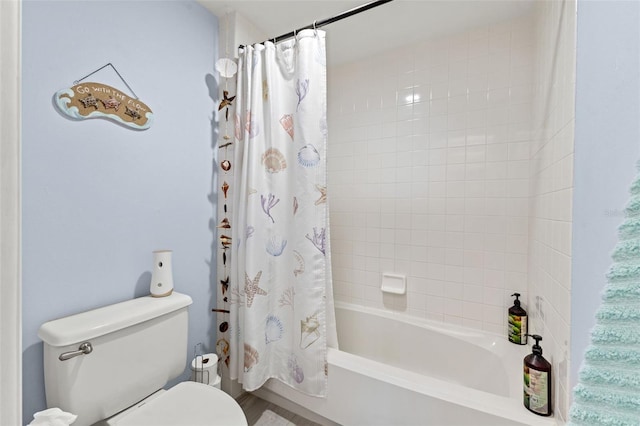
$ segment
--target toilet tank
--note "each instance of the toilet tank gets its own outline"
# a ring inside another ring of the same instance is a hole
[[[78,415],[75,426],[89,425],[106,418],[136,403],[161,388],[170,380],[182,374],[187,365],[188,307],[193,301],[189,296],[174,292],[171,296],[159,298],[146,296],[47,322],[40,327],[37,335],[44,341],[44,366],[47,407],[58,407],[65,411]],[[61,361],[58,357],[65,352],[77,351],[82,342],[90,342],[93,348],[92,352]]]

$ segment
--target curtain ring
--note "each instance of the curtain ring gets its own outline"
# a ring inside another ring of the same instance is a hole
[[[313,23],[313,29],[316,37],[318,36],[316,24],[317,20],[314,20]]]

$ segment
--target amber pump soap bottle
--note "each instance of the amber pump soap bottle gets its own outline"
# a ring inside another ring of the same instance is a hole
[[[515,293],[511,295],[515,297],[514,305],[508,309],[508,323],[507,328],[508,338],[510,342],[521,345],[527,345],[527,333],[528,321],[527,312],[521,307],[521,303],[519,299],[520,293]]]
[[[552,412],[551,385],[552,381],[551,365],[542,355],[542,349],[539,343],[542,339],[540,335],[530,335],[535,341],[531,353],[524,358],[524,391],[523,398],[524,406],[530,411],[541,416],[550,416]]]

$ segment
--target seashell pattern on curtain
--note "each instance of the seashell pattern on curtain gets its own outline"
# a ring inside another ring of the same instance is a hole
[[[239,53],[236,95],[234,108],[233,185],[230,199],[231,245],[229,272],[228,306],[229,312],[228,346],[230,377],[239,381],[245,390],[256,390],[272,377],[307,394],[318,396],[326,395],[327,371],[326,367],[327,345],[337,346],[331,281],[328,210],[326,188],[326,154],[327,150],[325,36],[323,31],[304,30],[293,39],[275,45],[270,42],[245,47]]]

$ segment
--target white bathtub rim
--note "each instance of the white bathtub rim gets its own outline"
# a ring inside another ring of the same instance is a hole
[[[358,356],[337,350],[329,347],[328,355],[329,371],[331,375],[331,365],[359,373],[393,385],[449,402],[453,404],[465,406],[482,412],[531,425],[538,425],[545,426],[556,425],[554,417],[541,417],[531,413],[524,408],[522,402],[509,397],[505,397],[447,382],[436,378],[425,376]],[[487,407],[493,407],[489,411]]]

